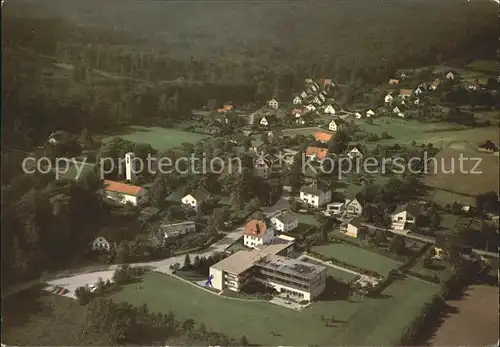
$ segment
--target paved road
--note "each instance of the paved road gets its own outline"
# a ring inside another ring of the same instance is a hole
[[[76,288],[90,284],[94,284],[101,278],[105,281],[112,278],[114,271],[120,265],[101,266],[97,272],[95,268],[89,268],[77,270],[70,273],[67,271],[56,274],[22,284],[13,288],[9,288],[8,292],[4,293],[2,298],[30,288],[41,283],[46,283],[50,286],[60,286],[65,288],[69,291],[65,296],[74,298],[74,292]],[[198,256],[203,256],[207,257],[225,251],[229,246],[243,236],[243,228],[241,227],[229,233],[221,240],[210,246],[207,250],[200,252],[190,253],[191,258]],[[175,263],[184,264],[185,254],[157,261],[137,263],[129,264],[133,267],[146,267],[153,271],[169,274],[173,271],[169,267]]]

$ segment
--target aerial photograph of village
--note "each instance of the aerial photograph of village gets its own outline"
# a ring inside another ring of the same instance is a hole
[[[500,3],[496,0],[291,0],[285,1],[217,0],[2,0],[1,252],[1,346],[498,346],[499,337],[499,257]]]

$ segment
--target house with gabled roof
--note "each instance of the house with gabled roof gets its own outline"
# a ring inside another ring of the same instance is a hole
[[[449,80],[454,80],[455,78],[455,74],[451,71],[449,72],[444,76]]]
[[[317,208],[324,205],[329,202],[330,202],[331,198],[331,190],[327,188],[320,187],[314,186],[304,186],[300,189],[300,193],[299,197],[302,202]]]
[[[338,128],[337,123],[336,124],[335,120],[332,120],[329,124],[328,128],[331,132],[332,131],[336,132]]]
[[[314,103],[318,105],[321,105],[323,101],[318,97],[320,96],[316,96],[313,100],[313,104]]]
[[[362,201],[356,198],[352,199],[345,199],[344,206],[345,214],[349,216],[361,216],[363,209],[364,205]]]
[[[325,102],[326,98],[326,97],[323,92],[323,91],[319,94],[318,95],[319,100],[320,98],[321,103]]]
[[[412,94],[413,93],[411,89],[401,89],[399,95],[401,98],[406,99],[410,98]]]
[[[401,111],[401,109],[397,106],[393,108],[392,112],[395,114],[399,114]]]
[[[253,219],[248,221],[244,229],[244,246],[251,248],[257,248],[262,245],[268,244],[273,241],[274,235],[274,229],[271,223],[266,220]]]
[[[307,153],[305,153],[308,158],[312,160],[321,160],[327,157],[328,153],[328,150],[329,149],[311,146],[309,147],[307,147],[306,152]]]
[[[332,115],[335,115],[336,112],[334,106],[331,104],[330,104],[326,106],[324,110],[324,114],[325,113]]]
[[[311,111],[315,111],[316,109],[316,107],[312,104],[308,104],[306,107],[307,110]]]
[[[392,95],[390,93],[388,94],[384,97],[384,102],[387,103],[391,103],[393,100],[394,99]]]
[[[388,82],[388,84],[392,85],[396,85],[399,84],[399,80],[397,79],[390,79]]]
[[[268,118],[267,118],[264,116],[263,116],[260,121],[259,124],[263,126],[269,126],[269,122]]]
[[[291,231],[298,227],[299,222],[298,221],[297,217],[293,214],[289,212],[282,212],[277,215],[271,218],[271,222],[273,225],[275,230],[282,233],[286,233]]]
[[[422,211],[422,206],[418,203],[407,203],[397,207],[395,211],[391,215],[392,229],[399,230],[404,230],[408,229],[410,225],[414,225],[417,217],[421,215]]]
[[[279,107],[279,103],[277,99],[275,98],[271,99],[268,103],[268,106],[274,109],[278,109]]]
[[[302,104],[302,99],[298,96],[296,96],[293,100],[293,104]]]
[[[330,141],[332,139],[333,135],[329,133],[323,132],[316,132],[314,135],[316,141],[322,143],[326,143]]]
[[[371,117],[375,115],[375,112],[373,110],[369,109],[366,113],[366,115],[367,117]]]
[[[300,95],[301,98],[304,99],[308,98],[309,95],[308,94],[306,91],[302,91]]]
[[[417,87],[414,92],[416,96],[420,95],[422,92],[423,94],[423,92],[422,88],[418,87]]]
[[[359,217],[352,219],[341,224],[340,229],[341,234],[343,234],[350,237],[357,238],[362,233],[366,231],[367,227],[364,226],[360,217]]]
[[[203,188],[196,188],[186,195],[181,199],[182,204],[197,211],[200,207],[203,202],[207,200],[210,195],[208,191],[207,191]]]
[[[353,159],[358,157],[361,158],[364,156],[363,152],[358,147],[354,146],[349,150],[347,154],[349,157],[349,158]]]
[[[115,181],[108,180],[104,180],[104,186],[103,193],[104,197],[121,204],[125,204],[129,203],[135,206],[141,205],[147,201],[147,193],[146,189],[140,186],[132,185]]]
[[[333,84],[332,80],[330,79],[324,79],[323,84],[324,87],[332,86]]]

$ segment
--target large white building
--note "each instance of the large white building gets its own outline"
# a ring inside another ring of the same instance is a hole
[[[262,220],[251,220],[246,224],[244,232],[244,245],[250,248],[257,248],[262,245],[269,244],[273,240],[274,236],[274,229],[272,225],[266,221]]]
[[[109,199],[122,204],[126,204],[129,203],[135,206],[140,205],[147,201],[147,191],[143,187],[131,185],[119,182],[107,180],[104,180],[104,196]]]
[[[240,291],[248,281],[252,279],[273,287],[280,293],[299,300],[312,300],[324,291],[327,273],[325,267],[316,265],[293,259],[287,258],[294,243],[283,242],[265,247],[261,250],[254,250],[250,251],[242,250],[211,266],[210,271],[213,288],[219,290]]]

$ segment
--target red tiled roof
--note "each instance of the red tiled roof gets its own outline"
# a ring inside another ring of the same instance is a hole
[[[328,142],[332,138],[332,134],[321,132],[316,132],[314,136],[317,141],[323,141]]]
[[[308,156],[316,154],[318,158],[320,160],[326,157],[328,153],[328,149],[316,147],[308,147],[306,150],[306,155],[308,155]]]
[[[105,180],[104,183],[104,189],[108,191],[116,192],[121,193],[127,195],[135,196],[139,194],[143,189],[142,187],[138,186],[131,185],[119,182],[107,180]]]
[[[261,238],[263,237],[267,230],[267,225],[265,221],[261,220],[250,220],[246,225],[244,230],[244,234],[247,235],[256,237]]]

